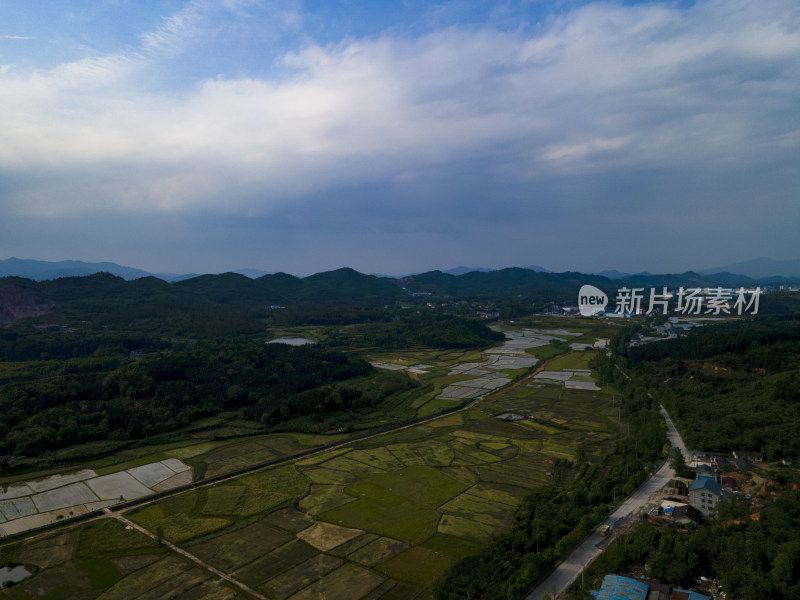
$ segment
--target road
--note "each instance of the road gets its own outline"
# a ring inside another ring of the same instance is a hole
[[[467,402],[461,407],[445,412],[413,420],[409,422],[388,427],[375,432],[356,435],[343,440],[279,458],[255,464],[230,472],[217,475],[207,479],[203,479],[162,492],[141,497],[116,505],[112,508],[113,512],[122,511],[160,501],[168,497],[181,494],[191,489],[215,485],[224,481],[238,477],[244,474],[313,456],[341,447],[361,441],[417,426],[435,420],[448,417],[453,414],[471,409],[477,404],[483,401],[492,401],[493,397],[528,381],[547,366],[549,362],[559,357],[553,357],[542,363],[532,372],[509,384],[486,395]],[[30,530],[8,535],[0,535],[3,541],[11,539],[20,539],[50,531],[54,529],[67,526],[87,519],[83,516],[75,518],[67,518]],[[92,511],[97,515],[89,518],[105,518],[108,511]]]
[[[136,530],[149,537],[178,554],[196,563],[204,568],[214,575],[236,586],[251,596],[260,600],[269,600],[267,597],[238,580],[214,567],[190,553],[167,541],[159,538],[153,533],[136,523],[126,518],[120,514],[111,512],[107,507],[104,511],[107,516],[118,520],[125,524],[126,526]]]
[[[693,460],[680,435],[674,425],[670,416],[665,409],[661,405],[661,412],[665,419],[668,429],[667,436],[673,448],[679,448],[683,455],[686,463],[688,464]]]
[[[613,541],[613,537],[604,537],[595,532],[574,550],[563,562],[559,564],[554,572],[525,596],[524,600],[543,600],[546,593],[554,599],[567,590],[589,564]],[[640,515],[676,474],[668,460],[664,465],[619,506],[604,523],[611,525],[613,531],[623,523]],[[667,435],[674,448],[679,448],[688,461],[689,454],[683,441],[666,410],[661,406],[661,412],[667,424]]]

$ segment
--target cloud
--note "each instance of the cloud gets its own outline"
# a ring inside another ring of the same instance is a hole
[[[50,71],[24,74],[0,69],[0,171],[24,183],[5,192],[6,212],[48,216],[126,212],[168,214],[196,211],[252,218],[287,215],[304,205],[322,216],[342,210],[369,215],[370,228],[397,227],[398,216],[408,224],[467,215],[498,218],[474,208],[489,200],[512,216],[545,202],[584,209],[599,200],[589,189],[615,178],[638,190],[639,200],[602,196],[602,203],[623,202],[642,210],[641,196],[654,173],[703,188],[702,171],[722,177],[770,164],[787,165],[800,146],[800,129],[794,116],[800,100],[800,10],[794,2],[711,1],[683,8],[673,4],[590,4],[553,17],[535,27],[513,31],[453,26],[412,38],[389,33],[322,46],[307,43],[268,62],[264,71],[247,75],[210,74],[182,89],[155,89],[141,83],[152,73],[176,67],[170,60],[199,46],[218,42],[211,19],[221,9],[195,1],[142,37],[140,47],[62,65]],[[250,3],[235,3],[228,14],[251,10]],[[675,191],[671,201],[697,202]]]
[[[37,38],[29,36],[11,35],[0,35],[0,39],[15,40],[34,40]]]

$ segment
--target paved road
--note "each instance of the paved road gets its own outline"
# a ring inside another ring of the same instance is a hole
[[[682,453],[687,464],[691,462],[692,458],[681,437],[677,431],[667,411],[661,405],[661,412],[665,419],[668,429],[667,436],[673,448],[679,448]]]
[[[614,538],[604,537],[595,532],[574,550],[556,569],[549,577],[525,596],[524,600],[542,600],[547,593],[552,598],[556,598],[567,590],[589,564],[606,549],[605,548]],[[609,517],[604,523],[611,525],[612,529],[627,519],[635,518],[643,512],[653,496],[658,494],[676,474],[667,460],[664,465],[630,496]],[[662,405],[661,412],[665,419],[668,430],[668,438],[674,447],[679,448],[688,458],[688,451],[668,414]]]

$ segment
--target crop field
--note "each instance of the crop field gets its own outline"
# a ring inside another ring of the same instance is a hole
[[[612,393],[565,388],[563,383],[525,378],[460,412],[244,476],[127,511],[126,517],[274,600],[337,599],[356,600],[429,599],[432,585],[448,568],[509,529],[522,498],[534,488],[569,483],[582,463],[597,463],[609,449],[619,426]],[[221,583],[217,576],[113,520],[92,521],[32,542],[0,545],[0,556],[38,569],[32,577],[1,593],[0,598],[30,598],[34,585],[56,598],[72,585],[70,598],[239,598],[237,588]],[[299,451],[333,438],[316,435],[280,434],[157,447],[160,459],[181,458],[205,476]],[[416,350],[380,356],[383,361],[420,367],[419,378],[435,385],[424,391],[425,402],[415,402],[417,415],[454,401],[431,396],[431,391],[476,379],[482,375],[449,374],[455,362],[480,363],[486,354]],[[550,362],[547,370],[567,372],[586,369],[593,352],[573,352]],[[127,456],[128,468],[146,481],[161,476],[154,470],[133,471],[144,456]],[[554,461],[569,461],[560,467],[558,482],[552,474]],[[599,335],[588,327],[572,334]]]
[[[589,369],[589,362],[594,358],[595,353],[591,351],[575,351],[563,356],[552,360],[548,365],[548,370],[555,371],[573,369]]]
[[[136,531],[126,530],[124,524],[111,520],[101,520],[26,543],[19,542],[3,545],[2,558],[29,565],[37,571],[34,577],[26,579],[7,589],[0,591],[0,597],[12,599],[43,598],[129,598],[137,600],[172,597],[187,600],[194,598],[208,598],[214,600],[232,600],[244,597],[204,569],[182,557],[169,553],[151,539]]]

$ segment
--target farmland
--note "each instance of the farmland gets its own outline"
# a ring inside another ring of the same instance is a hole
[[[475,554],[496,536],[509,530],[523,497],[539,487],[568,485],[584,463],[597,464],[611,449],[618,425],[612,394],[567,388],[562,383],[521,377],[532,372],[532,363],[493,353],[412,350],[369,357],[377,362],[417,368],[420,396],[407,399],[419,417],[434,411],[430,405],[450,408],[460,402],[441,394],[449,386],[473,382],[483,398],[465,410],[298,460],[126,511],[127,518],[270,598],[300,600],[320,597],[365,600],[430,597],[433,583],[460,559]],[[67,580],[76,592],[71,597],[124,597],[237,598],[242,592],[138,532],[125,530],[120,523],[101,519],[31,542],[18,542],[0,547],[3,559],[36,568],[34,576],[1,593],[12,598],[30,597],[34,589],[55,590]],[[269,458],[283,456],[320,443],[320,435],[284,433],[233,440],[211,440],[157,449],[163,455],[181,459],[209,476]],[[586,369],[591,353],[574,353],[550,363],[548,370]],[[589,334],[584,331],[558,337],[557,343]],[[495,386],[492,377],[503,378],[505,387]],[[519,358],[532,354],[519,346]],[[98,526],[110,542],[102,544]],[[332,438],[346,440],[344,433]]]

